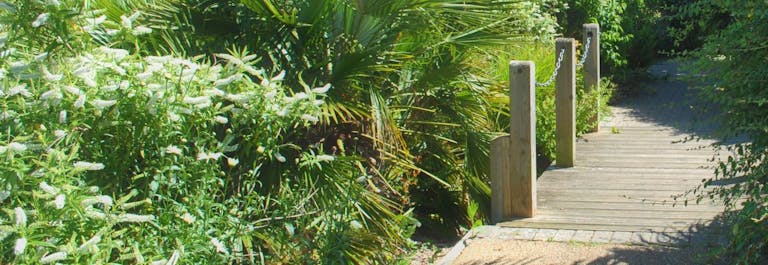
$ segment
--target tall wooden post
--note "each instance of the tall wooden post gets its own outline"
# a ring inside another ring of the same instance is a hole
[[[593,89],[599,91],[600,71],[600,32],[598,24],[583,24],[583,30],[584,34],[583,39],[585,45],[590,38],[589,47],[584,47],[583,51],[588,51],[588,53],[583,66],[583,73],[585,88],[588,91]],[[594,125],[590,130],[591,132],[595,132],[599,131],[599,114],[597,111],[593,116],[589,118],[588,122]],[[600,100],[599,99],[592,103],[599,109]]]
[[[576,109],[575,99],[576,99],[575,79],[576,75],[575,42],[573,38],[558,38],[556,41],[556,55],[559,55],[562,50],[565,50],[559,71],[556,77],[556,96],[555,100],[556,122],[556,165],[562,167],[574,167],[576,129],[575,125]]]
[[[511,61],[510,66],[510,135],[496,138],[491,143],[492,220],[494,223],[515,217],[533,217],[536,212],[536,197],[535,122],[535,64],[530,61]]]

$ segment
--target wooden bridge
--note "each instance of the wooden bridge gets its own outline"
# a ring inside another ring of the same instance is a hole
[[[510,67],[510,106],[511,126],[509,135],[500,137],[491,142],[492,219],[498,226],[509,227],[591,231],[636,232],[686,232],[709,224],[724,208],[710,200],[703,200],[697,203],[693,195],[686,193],[702,184],[702,180],[712,176],[714,169],[710,167],[715,153],[711,147],[713,140],[686,140],[691,136],[679,128],[651,119],[631,108],[614,108],[615,116],[602,124],[602,128],[594,128],[595,132],[575,138],[575,59],[573,39],[557,39],[556,51],[564,51],[563,67],[557,75],[556,94],[557,132],[557,161],[537,179],[535,153],[535,117],[533,95],[535,88],[535,66],[530,62],[511,62]],[[585,58],[584,75],[587,89],[599,89],[599,32],[596,25],[585,25],[585,40],[590,37],[591,47],[585,47],[591,54]],[[675,116],[680,113],[670,112],[659,115]],[[649,108],[663,108],[649,103]]]
[[[530,218],[521,218],[502,221],[499,226],[577,230],[643,232],[688,232],[707,225],[723,211],[723,207],[710,200],[703,200],[697,203],[693,195],[684,193],[699,186],[704,178],[712,177],[713,169],[706,166],[715,153],[710,146],[713,140],[685,141],[688,135],[674,128],[650,122],[639,121],[618,112],[605,131],[585,135],[577,140],[575,166],[564,168],[552,166],[538,178],[537,214]],[[620,126],[629,119],[630,126]]]

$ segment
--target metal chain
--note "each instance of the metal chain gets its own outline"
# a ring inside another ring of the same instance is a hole
[[[561,49],[560,54],[559,52],[558,58],[556,62],[556,66],[554,70],[552,75],[546,81],[542,83],[536,82],[536,86],[542,87],[545,86],[549,86],[555,79],[561,66],[565,50],[566,49]]]
[[[582,46],[583,48],[582,55],[578,63],[577,62],[577,67],[582,67],[586,60],[590,49],[589,49],[592,37],[590,36],[589,36],[586,41],[584,45]]]

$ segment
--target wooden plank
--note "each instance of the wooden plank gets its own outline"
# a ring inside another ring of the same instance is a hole
[[[638,192],[648,192],[652,191],[665,192],[675,192],[679,193],[697,187],[700,182],[678,183],[668,183],[665,185],[657,185],[640,182],[624,183],[613,184],[613,180],[610,186],[605,184],[599,186],[601,190],[614,192],[623,191],[629,193],[637,191]],[[596,183],[593,181],[582,181],[580,182],[558,183],[553,182],[543,183],[539,183],[539,187],[548,191],[562,192],[565,191],[595,191],[595,185],[589,185]]]
[[[673,192],[669,191],[647,190],[634,190],[630,191],[624,190],[570,190],[560,189],[558,190],[545,190],[539,191],[540,195],[545,198],[560,197],[584,197],[589,196],[590,198],[611,197],[615,197],[616,199],[627,198],[649,199],[656,198],[671,198],[675,196],[679,196],[687,191],[683,190]]]
[[[575,122],[576,112],[576,108],[575,104],[576,96],[575,83],[576,85],[575,44],[575,40],[571,38],[557,38],[555,42],[555,54],[558,55],[564,51],[560,68],[555,79],[556,85],[555,105],[556,119],[556,163],[560,166],[569,167],[574,166],[576,134],[576,126]]]
[[[608,149],[601,148],[593,145],[577,145],[579,155],[588,155],[592,156],[597,155],[628,155],[639,154],[650,151],[645,147],[633,147],[617,146],[616,148]],[[724,153],[717,155],[712,150],[702,149],[690,149],[692,150],[677,148],[666,148],[662,149],[655,149],[651,150],[656,154],[683,155],[694,155],[702,157],[715,157],[713,156],[726,157],[729,155]]]
[[[657,124],[646,124],[641,126],[621,125],[613,125],[609,127],[614,127],[618,129],[629,130],[634,130],[638,131],[642,130],[651,131],[675,131],[683,133],[684,133],[688,130],[682,130],[678,128],[675,127],[665,126]],[[613,107],[615,113],[618,108],[619,107],[617,107]]]
[[[621,197],[617,196],[601,197],[594,196],[586,197],[580,197],[564,196],[560,197],[554,196],[546,197],[542,196],[538,201],[541,205],[552,205],[556,203],[566,202],[591,203],[639,203],[650,204],[657,203],[655,204],[677,203],[680,205],[685,205],[683,197],[676,200],[670,198],[652,199],[648,198],[642,199]],[[701,204],[717,204],[720,202],[709,199],[704,199],[699,202]],[[688,198],[688,204],[691,205],[696,204],[696,198]]]
[[[707,204],[690,204],[686,206],[681,203],[676,204],[670,203],[657,203],[655,204],[643,202],[589,202],[567,201],[551,201],[553,202],[541,203],[539,205],[540,211],[545,212],[560,209],[576,210],[585,209],[602,209],[622,212],[623,211],[646,210],[663,211],[672,210],[681,212],[686,211],[721,212],[724,210],[724,206],[711,205]]]
[[[654,179],[626,179],[618,178],[614,179],[606,178],[602,179],[594,178],[586,178],[569,181],[558,179],[550,178],[545,180],[539,180],[539,189],[580,189],[593,190],[597,182],[603,181],[610,183],[599,184],[599,187],[605,189],[643,190],[656,190],[660,189],[665,190],[679,190],[683,188],[689,188],[698,186],[704,183],[699,179],[684,179],[680,180]]]
[[[605,209],[600,209],[596,210],[592,209],[582,209],[578,211],[557,211],[549,210],[540,212],[539,215],[544,216],[553,215],[576,219],[581,218],[603,218],[607,220],[623,220],[629,218],[633,219],[652,220],[659,222],[671,222],[701,219],[711,219],[715,217],[720,213],[716,212],[694,211],[683,212],[667,211],[625,211],[619,212],[615,210]]]
[[[667,169],[657,169],[651,168],[647,169],[629,168],[616,167],[610,168],[601,168],[581,166],[569,168],[550,168],[543,174],[547,174],[551,172],[569,172],[574,173],[581,172],[585,173],[592,172],[610,172],[621,173],[644,174],[674,174],[697,173],[712,173],[712,171],[708,169],[677,169],[673,168]]]
[[[667,202],[678,201],[682,204],[686,197],[674,197],[670,194],[661,194],[657,195],[643,194],[639,195],[633,194],[591,194],[587,193],[573,194],[568,194],[553,192],[540,191],[542,198],[539,199],[539,203],[544,204],[554,201],[571,201],[594,202],[619,202],[623,201],[632,202]],[[695,203],[697,199],[693,196],[686,198],[690,203]]]
[[[578,223],[558,222],[521,221],[511,221],[498,224],[499,226],[504,227],[532,228],[543,229],[556,229],[579,230],[610,231],[642,232],[660,232],[673,230],[680,231],[686,231],[692,226],[688,224],[678,225],[662,225],[658,226],[644,225],[603,224]]]
[[[571,172],[558,170],[546,171],[539,179],[539,181],[546,181],[549,179],[557,179],[561,181],[566,181],[571,178],[578,179],[588,179],[596,181],[602,180],[625,179],[629,179],[670,180],[700,180],[714,175],[712,170],[707,169],[699,170],[695,172],[686,172],[677,174],[673,172],[644,173],[636,172],[624,172],[612,171],[609,169],[626,169],[624,168],[601,168],[605,170],[597,171]]]
[[[657,164],[678,165],[688,167],[701,167],[714,166],[717,164],[712,164],[706,160],[710,158],[702,157],[690,157],[670,158],[666,159],[663,157],[658,158],[656,157],[614,157],[606,156],[600,157],[588,156],[584,156],[577,159],[577,161],[589,162],[612,163],[618,166],[624,166],[625,164]]]
[[[583,75],[585,87],[586,90],[600,90],[599,84],[600,78],[600,35],[599,24],[584,24],[583,36],[584,44],[585,46],[589,37],[589,46],[583,48],[582,52],[587,52],[587,56],[585,59],[583,67]],[[591,132],[599,132],[599,113],[595,112],[593,116],[588,119],[588,124],[594,124],[594,127],[590,128]],[[594,104],[597,109],[599,109],[600,105],[599,99],[591,103]]]
[[[582,216],[574,217],[568,216],[546,215],[542,214],[534,218],[528,218],[529,221],[555,222],[572,223],[579,223],[615,225],[633,225],[640,226],[644,225],[655,226],[678,225],[683,225],[697,223],[702,223],[711,220],[711,217],[676,218],[666,218],[662,219],[660,214],[652,218],[620,217],[598,217]]]
[[[567,185],[571,182],[578,183],[585,182],[592,183],[595,185],[607,185],[606,187],[614,186],[598,182],[611,182],[619,185],[636,184],[652,185],[656,186],[661,185],[697,185],[703,183],[707,176],[699,176],[695,175],[689,176],[654,176],[640,177],[643,175],[621,175],[597,174],[589,176],[583,175],[573,175],[563,174],[559,175],[549,174],[546,176],[542,176],[538,182],[542,185],[548,185],[552,184]]]
[[[687,147],[692,145],[697,146],[703,146],[708,147],[715,142],[687,141],[683,141],[682,139],[664,138],[650,138],[646,139],[632,138],[622,139],[624,138],[585,138],[581,137],[583,138],[578,138],[577,143],[602,144],[606,145],[615,144],[622,144],[624,143],[634,145],[662,145],[683,146]],[[653,148],[649,146],[648,149]]]
[[[713,139],[695,138],[688,134],[677,133],[669,131],[625,131],[618,133],[608,133],[606,132],[590,134],[583,134],[578,137],[581,138],[593,139],[608,138],[630,138],[630,137],[651,138],[658,137],[672,139],[677,139],[690,141],[694,141],[717,142]]]
[[[594,170],[578,172],[572,172],[559,170],[547,171],[540,177],[540,180],[545,180],[548,178],[566,178],[570,177],[579,178],[592,178],[599,179],[603,178],[608,179],[633,179],[640,178],[663,179],[700,179],[714,175],[712,170],[708,169],[691,169],[692,172],[684,172],[680,173],[670,172],[665,172],[647,173],[628,171],[619,171],[622,170],[627,170],[631,168],[599,168],[600,170]],[[671,171],[674,170],[686,171],[688,169],[666,169]]]
[[[605,152],[581,153],[580,157],[592,159],[615,158],[619,158],[626,159],[624,158],[639,159],[664,159],[668,160],[685,159],[693,159],[700,160],[705,162],[713,157],[712,155],[705,155],[701,153],[693,153],[684,151],[672,153],[652,152],[647,153],[639,152],[631,153],[633,152],[620,152],[607,151]]]
[[[577,147],[580,151],[585,150],[589,150],[588,147],[592,147],[594,149],[600,149],[605,152],[609,152],[611,150],[688,150],[692,151],[705,150],[710,150],[714,153],[710,146],[705,145],[687,144],[679,144],[637,143],[629,143],[623,144],[620,142],[613,142],[609,143],[591,143],[587,144],[577,143]]]
[[[700,166],[700,163],[666,163],[660,164],[639,162],[630,164],[628,161],[623,161],[628,163],[627,164],[621,165],[616,165],[617,161],[576,161],[579,163],[586,166],[603,167],[611,167],[632,168],[636,168],[641,169],[641,168],[664,169],[689,169],[710,168],[715,169],[712,167],[706,167]]]

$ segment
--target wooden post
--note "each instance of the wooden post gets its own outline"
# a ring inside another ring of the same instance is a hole
[[[588,91],[594,89],[598,91],[600,90],[599,84],[600,78],[600,32],[598,24],[583,24],[584,33],[583,40],[585,45],[588,38],[591,38],[589,47],[584,47],[584,51],[588,51],[588,53],[583,66],[583,73],[585,88]],[[589,118],[588,122],[595,125],[589,130],[592,132],[599,132],[599,114],[597,111],[593,116]],[[600,102],[598,98],[594,103],[598,110]]]
[[[492,192],[492,222],[497,222],[515,217],[533,217],[536,212],[536,197],[535,122],[535,64],[530,61],[511,61],[510,66],[510,135],[496,138],[491,143],[491,170]]]
[[[556,38],[556,55],[559,55],[562,50],[565,50],[559,71],[556,77],[556,96],[555,100],[556,122],[556,165],[562,167],[570,167],[574,166],[575,149],[575,135],[576,130],[575,123],[576,112],[575,101],[576,97],[575,80],[576,75],[575,44],[575,40],[571,38]]]
[[[510,169],[509,168],[510,163],[508,153],[510,151],[509,144],[510,135],[505,135],[493,139],[490,143],[490,162],[491,194],[491,210],[492,208],[491,219],[492,223],[497,223],[513,216],[511,210],[512,194]]]

